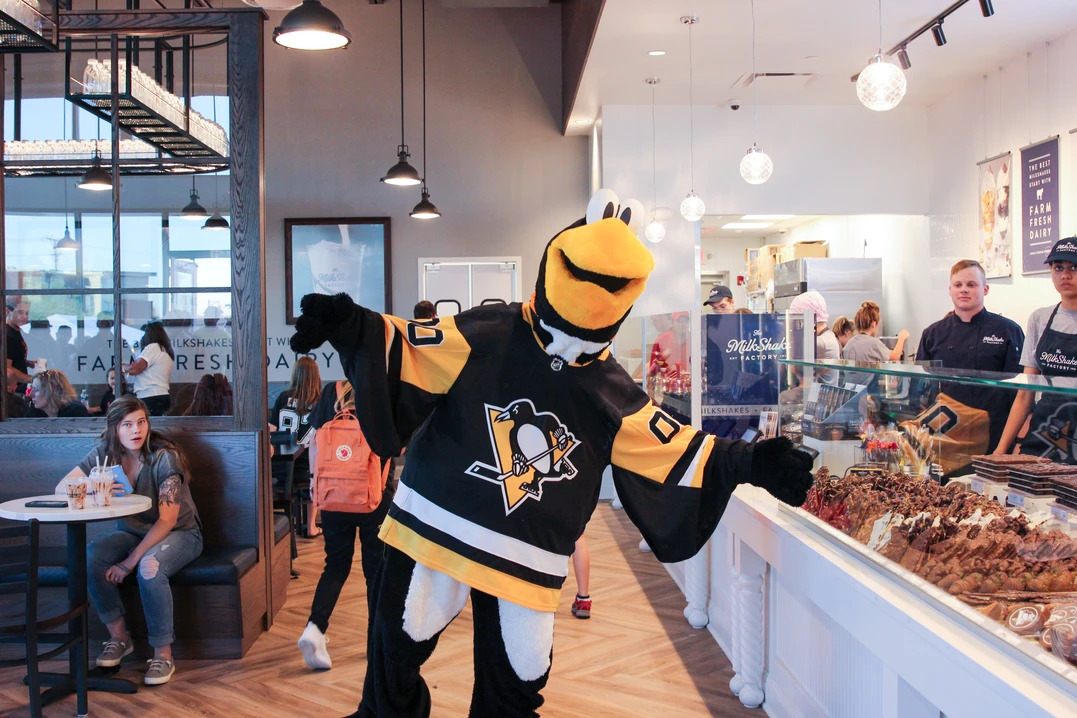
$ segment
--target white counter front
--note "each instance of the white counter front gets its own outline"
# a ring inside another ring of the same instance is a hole
[[[781,509],[775,499],[761,489],[742,485],[735,493],[710,544],[693,559],[668,568],[687,598],[686,618],[697,628],[705,624],[734,664],[733,688],[746,706],[761,706],[770,716],[837,717],[988,717],[1077,716],[1077,672],[1004,630],[1000,624],[953,610],[888,568],[876,564]]]

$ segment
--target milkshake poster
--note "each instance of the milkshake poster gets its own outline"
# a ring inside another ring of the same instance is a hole
[[[360,305],[381,313],[390,312],[390,218],[340,218],[336,219],[285,219],[285,279],[287,323],[293,325],[300,314],[300,303],[304,295],[312,293],[329,294],[346,293]]]
[[[1021,150],[1022,181],[1021,187],[1022,237],[1023,254],[1022,275],[1045,273],[1048,271],[1044,261],[1052,246],[1060,237],[1059,214],[1059,142],[1057,136]]]
[[[1008,152],[979,163],[979,213],[978,260],[984,268],[987,278],[1009,277],[1012,272],[1012,240],[1010,214],[1010,171],[1012,167],[1012,155]]]

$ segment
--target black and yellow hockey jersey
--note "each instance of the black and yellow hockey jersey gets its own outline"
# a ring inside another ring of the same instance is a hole
[[[358,416],[373,450],[382,456],[395,456],[406,443],[408,451],[402,480],[380,534],[383,540],[425,565],[490,594],[536,610],[555,611],[571,553],[597,503],[603,469],[611,463],[620,500],[660,560],[681,561],[695,554],[711,535],[736,485],[748,480],[752,451],[748,444],[716,438],[680,424],[654,405],[607,351],[590,363],[574,366],[544,352],[529,304],[481,306],[449,318],[410,321],[357,307],[334,341],[355,391]]]

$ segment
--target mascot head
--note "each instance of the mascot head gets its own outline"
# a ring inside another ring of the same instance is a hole
[[[635,200],[619,201],[615,193],[604,189],[595,194],[589,202],[586,218],[578,221],[554,237],[546,247],[541,260],[532,306],[539,320],[536,327],[548,353],[570,362],[583,363],[596,357],[613,339],[619,327],[644,289],[647,278],[654,267],[654,259],[634,233],[643,225],[644,212],[642,204]]]

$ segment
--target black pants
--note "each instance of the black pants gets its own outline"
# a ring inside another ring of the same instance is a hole
[[[170,395],[166,394],[142,398],[143,403],[147,406],[151,416],[163,416],[171,406],[171,399]]]
[[[357,530],[359,535],[362,566],[365,579],[368,607],[368,633],[373,609],[373,598],[376,588],[375,581],[382,558],[383,544],[378,537],[378,532],[392,499],[392,494],[387,492],[378,508],[372,513],[358,513],[323,511],[321,515],[326,557],[325,565],[314,594],[309,621],[314,623],[323,634],[327,631],[329,620],[352,568]]]
[[[374,625],[368,641],[368,665],[358,715],[364,718],[426,718],[431,712],[430,692],[420,673],[420,668],[431,655],[441,634],[420,642],[414,640],[403,630],[403,613],[415,562],[404,553],[387,545],[374,601]],[[474,620],[473,646],[475,679],[469,715],[473,718],[507,718],[538,715],[537,710],[544,702],[540,692],[548,680],[549,670],[537,679],[526,682],[517,676],[509,661],[502,636],[498,599],[473,588],[470,593]]]

